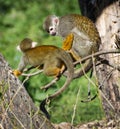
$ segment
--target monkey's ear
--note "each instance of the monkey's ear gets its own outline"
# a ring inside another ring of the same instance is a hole
[[[16,48],[18,51],[21,51],[19,44]]]
[[[37,47],[35,46],[39,43],[35,42],[32,42],[32,48]]]
[[[53,17],[53,22],[58,25],[59,21],[59,19],[60,18],[56,17],[54,19]]]

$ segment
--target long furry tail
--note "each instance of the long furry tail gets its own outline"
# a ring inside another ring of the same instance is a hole
[[[73,76],[73,79],[78,78],[82,76],[86,73],[92,68],[93,64],[92,59],[89,59],[89,61],[88,59],[80,69],[76,70]]]

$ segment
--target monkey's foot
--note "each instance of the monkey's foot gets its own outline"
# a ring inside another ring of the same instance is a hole
[[[22,73],[18,70],[14,70],[13,73],[16,77],[20,76]]]
[[[66,51],[71,49],[72,47],[73,42],[74,38],[74,35],[72,33],[68,35],[63,42],[63,44],[62,49]]]

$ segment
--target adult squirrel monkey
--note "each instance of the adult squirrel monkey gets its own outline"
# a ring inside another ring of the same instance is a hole
[[[70,52],[75,60],[78,60],[82,58],[98,51],[99,51],[99,47],[101,43],[101,40],[98,32],[94,24],[91,20],[86,17],[76,14],[71,14],[67,15],[60,17],[53,15],[47,16],[43,24],[44,31],[45,29],[50,35],[55,36],[57,35],[62,37],[64,39],[62,48],[65,50]],[[89,72],[88,71],[92,66],[92,59],[90,59],[86,61],[85,62],[83,66],[84,67],[77,71],[76,71],[74,75],[74,78],[76,78],[84,74],[83,70],[83,68],[85,72]]]
[[[14,75],[19,76],[23,71],[27,65],[30,65],[35,67],[39,66],[40,68],[41,66],[43,67],[43,71],[45,75],[50,76],[54,76],[58,77],[65,69],[66,68],[69,73],[67,77],[67,79],[64,85],[57,91],[52,95],[47,98],[47,99],[51,99],[56,97],[57,96],[63,91],[65,90],[72,80],[74,72],[73,62],[70,56],[67,52],[62,49],[55,46],[49,45],[44,45],[40,46],[32,47],[32,40],[28,38],[25,38],[25,39],[21,41],[20,46],[21,51],[23,52],[23,55],[20,61],[18,68],[18,70],[13,71]]]

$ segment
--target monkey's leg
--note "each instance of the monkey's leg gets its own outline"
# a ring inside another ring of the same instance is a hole
[[[80,56],[76,55],[74,51],[72,49],[68,52],[70,52],[72,56],[75,60],[76,61],[81,59]]]
[[[44,74],[48,76],[53,76],[58,77],[60,75],[61,71],[61,69],[56,67],[54,68],[53,68],[49,66],[50,68],[45,69],[44,67]]]
[[[61,75],[65,69],[65,67],[63,63],[61,67],[62,68],[54,67],[51,69],[52,68],[48,69],[47,68],[47,73],[49,73],[49,76],[55,76],[55,79],[53,80],[48,84],[41,87],[41,89],[46,89],[46,90],[50,87],[52,86],[50,85],[54,85],[52,84],[57,83],[55,82],[59,80],[59,76],[61,76]],[[45,70],[45,72],[46,72],[46,71]]]
[[[51,57],[51,59],[45,63],[43,69],[44,69],[44,73],[48,76],[60,77],[59,76],[61,75],[62,69],[62,65],[60,59],[58,59],[55,57]]]
[[[63,42],[62,49],[69,52],[73,57],[75,60],[79,60],[81,58],[79,56],[75,54],[75,53],[72,49],[73,42],[74,38],[74,36],[71,32],[65,39]]]
[[[72,33],[68,35],[63,42],[62,49],[66,51],[71,49],[72,47],[73,42],[74,38],[74,35]]]

